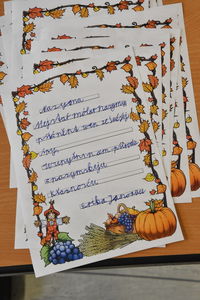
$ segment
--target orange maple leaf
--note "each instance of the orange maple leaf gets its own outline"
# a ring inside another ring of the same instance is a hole
[[[29,125],[32,124],[26,119],[28,118],[23,118],[22,120],[21,118],[20,127],[25,130],[26,130]]]
[[[40,71],[44,71],[49,70],[53,68],[53,63],[55,62],[45,59],[47,60],[41,61],[40,60],[39,67]]]
[[[35,19],[37,17],[43,17],[42,10],[42,8],[38,8],[37,7],[33,8],[30,8],[28,12],[29,14],[28,13],[29,18]]]
[[[116,63],[112,61],[110,62],[108,62],[106,66],[106,70],[109,72],[114,71],[112,70],[117,70]]]
[[[150,152],[151,148],[152,147],[150,147],[152,143],[151,140],[147,139],[144,139],[140,140],[140,142],[139,147],[141,152],[144,151]]]
[[[159,81],[157,77],[152,75],[148,75],[148,78],[151,85],[154,89],[158,86]]]
[[[135,77],[129,76],[127,77],[126,77],[129,83],[132,87],[134,87],[135,90],[138,86],[138,79]]]
[[[164,77],[167,71],[167,68],[163,63],[162,68],[162,77]]]
[[[23,98],[27,95],[32,94],[32,92],[30,88],[32,87],[29,85],[24,85],[19,88],[17,88],[17,93],[19,97],[23,97]]]
[[[62,49],[61,48],[51,47],[53,48],[48,48],[47,52],[53,52],[62,51]]]
[[[28,39],[29,40],[26,40],[25,47],[29,52],[31,49],[31,43],[33,40],[32,39]]]
[[[118,5],[118,9],[121,11],[124,10],[128,10],[128,7],[129,1],[120,1]]]
[[[145,26],[147,28],[156,28],[156,21],[152,20],[149,20]]]
[[[34,171],[33,171],[29,178],[29,183],[32,183],[37,181],[38,176],[36,172]]]
[[[30,167],[31,161],[31,155],[29,154],[25,156],[22,161],[24,168],[27,169]]]

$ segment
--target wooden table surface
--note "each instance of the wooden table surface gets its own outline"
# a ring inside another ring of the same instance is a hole
[[[14,266],[27,265],[32,264],[28,250],[14,250],[15,220],[16,198],[16,189],[9,189],[9,159],[10,151],[8,141],[2,121],[0,119],[0,267],[9,266]],[[200,198],[195,198],[191,204],[177,204],[176,207],[177,211],[183,231],[185,239],[184,241],[168,245],[166,248],[156,248],[135,253],[123,256],[122,257],[136,258],[136,257],[181,255],[190,254],[200,254]],[[200,50],[200,34],[199,30],[200,22],[200,0],[184,0],[180,1],[168,0],[164,0],[165,4],[169,4],[183,2],[184,8],[185,22],[188,42],[191,67],[198,114],[200,116]],[[0,13],[3,14],[3,8],[2,1],[0,1]]]

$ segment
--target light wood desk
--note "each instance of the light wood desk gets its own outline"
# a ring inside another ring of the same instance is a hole
[[[184,241],[169,245],[165,248],[158,248],[142,251],[136,253],[123,256],[119,258],[105,261],[91,265],[94,267],[104,266],[152,263],[189,262],[196,261],[200,262],[200,199],[193,199],[192,204],[177,204],[176,206],[178,215],[182,226],[185,239]],[[14,250],[15,219],[16,199],[16,189],[9,189],[9,155],[10,153],[8,141],[3,124],[1,119],[0,124],[0,273],[5,273],[21,271],[31,271],[31,261],[28,250]],[[198,114],[200,116],[200,41],[200,0],[185,0],[179,1],[169,0],[165,0],[166,4],[182,2],[184,6],[185,20],[189,50],[195,95],[196,99]],[[3,14],[3,6],[1,0],[0,5],[0,13]]]

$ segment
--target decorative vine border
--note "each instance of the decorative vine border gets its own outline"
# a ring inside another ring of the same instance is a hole
[[[15,91],[12,92],[12,98],[15,109],[17,124],[17,134],[20,135],[23,154],[22,164],[26,171],[29,182],[31,186],[32,199],[33,203],[33,215],[35,215],[37,220],[41,224],[40,216],[43,211],[43,205],[45,204],[46,198],[41,192],[38,192],[38,187],[36,183],[38,178],[36,171],[31,166],[32,161],[37,158],[38,154],[30,149],[28,141],[32,138],[32,134],[27,129],[30,124],[28,117],[29,113],[27,109],[27,105],[25,101],[25,98],[37,92],[46,93],[50,92],[53,88],[54,80],[59,79],[63,85],[69,84],[70,88],[78,88],[80,78],[86,78],[92,75],[96,75],[101,82],[105,77],[105,72],[110,73],[120,68],[127,73],[126,78],[127,82],[121,86],[121,91],[126,94],[132,96],[132,103],[135,103],[135,111],[131,110],[130,115],[130,119],[134,122],[138,122],[139,130],[145,137],[141,140],[140,139],[139,148],[141,153],[143,153],[144,161],[145,165],[150,169],[150,173],[147,173],[144,179],[148,182],[154,181],[156,185],[155,189],[151,190],[150,193],[151,197],[156,194],[163,195],[161,200],[154,199],[159,207],[163,206],[167,207],[166,190],[166,185],[162,183],[161,179],[160,179],[156,170],[156,166],[158,166],[159,162],[154,156],[152,149],[152,143],[149,132],[150,127],[149,120],[145,120],[145,115],[144,106],[141,99],[138,95],[136,91],[138,87],[139,83],[137,78],[133,76],[133,65],[130,63],[131,57],[129,56],[121,61],[110,61],[105,65],[99,68],[93,66],[91,70],[87,70],[85,71],[79,70],[74,73],[64,73],[51,77],[36,85],[24,85],[20,87]],[[37,235],[40,239],[43,246],[44,236],[42,231],[42,227],[40,224]],[[154,200],[153,198],[148,201]]]
[[[101,10],[106,10],[109,15],[114,15],[116,10],[120,11],[132,9],[135,11],[143,11],[144,9],[143,5],[144,0],[137,0],[136,2],[130,1],[123,1],[123,0],[119,2],[111,5],[108,1],[103,5],[95,5],[94,3],[86,4],[74,4],[62,5],[55,8],[49,9],[35,7],[31,8],[27,11],[23,11],[22,20],[23,18],[23,28],[22,43],[22,47],[20,53],[25,54],[31,50],[31,44],[36,35],[34,31],[36,27],[34,20],[37,18],[41,18],[48,17],[54,19],[58,19],[62,18],[64,14],[67,9],[71,9],[71,10],[74,15],[78,15],[82,18],[86,18],[89,17],[90,11],[97,12]]]

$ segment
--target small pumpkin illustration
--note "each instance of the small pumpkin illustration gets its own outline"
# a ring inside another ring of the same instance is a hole
[[[198,190],[200,187],[200,169],[198,165],[194,163],[189,163],[189,168],[190,180],[191,190],[194,191]]]
[[[156,207],[155,202],[156,201],[153,200],[149,201],[149,209],[146,210],[139,213],[136,218],[135,225],[135,229],[137,234],[142,238],[149,241],[170,236],[175,232],[177,223],[176,218],[172,210],[169,208],[161,206],[162,207]]]
[[[172,168],[171,171],[171,193],[173,197],[177,197],[181,196],[184,192],[186,187],[186,178],[182,170],[174,168]]]

